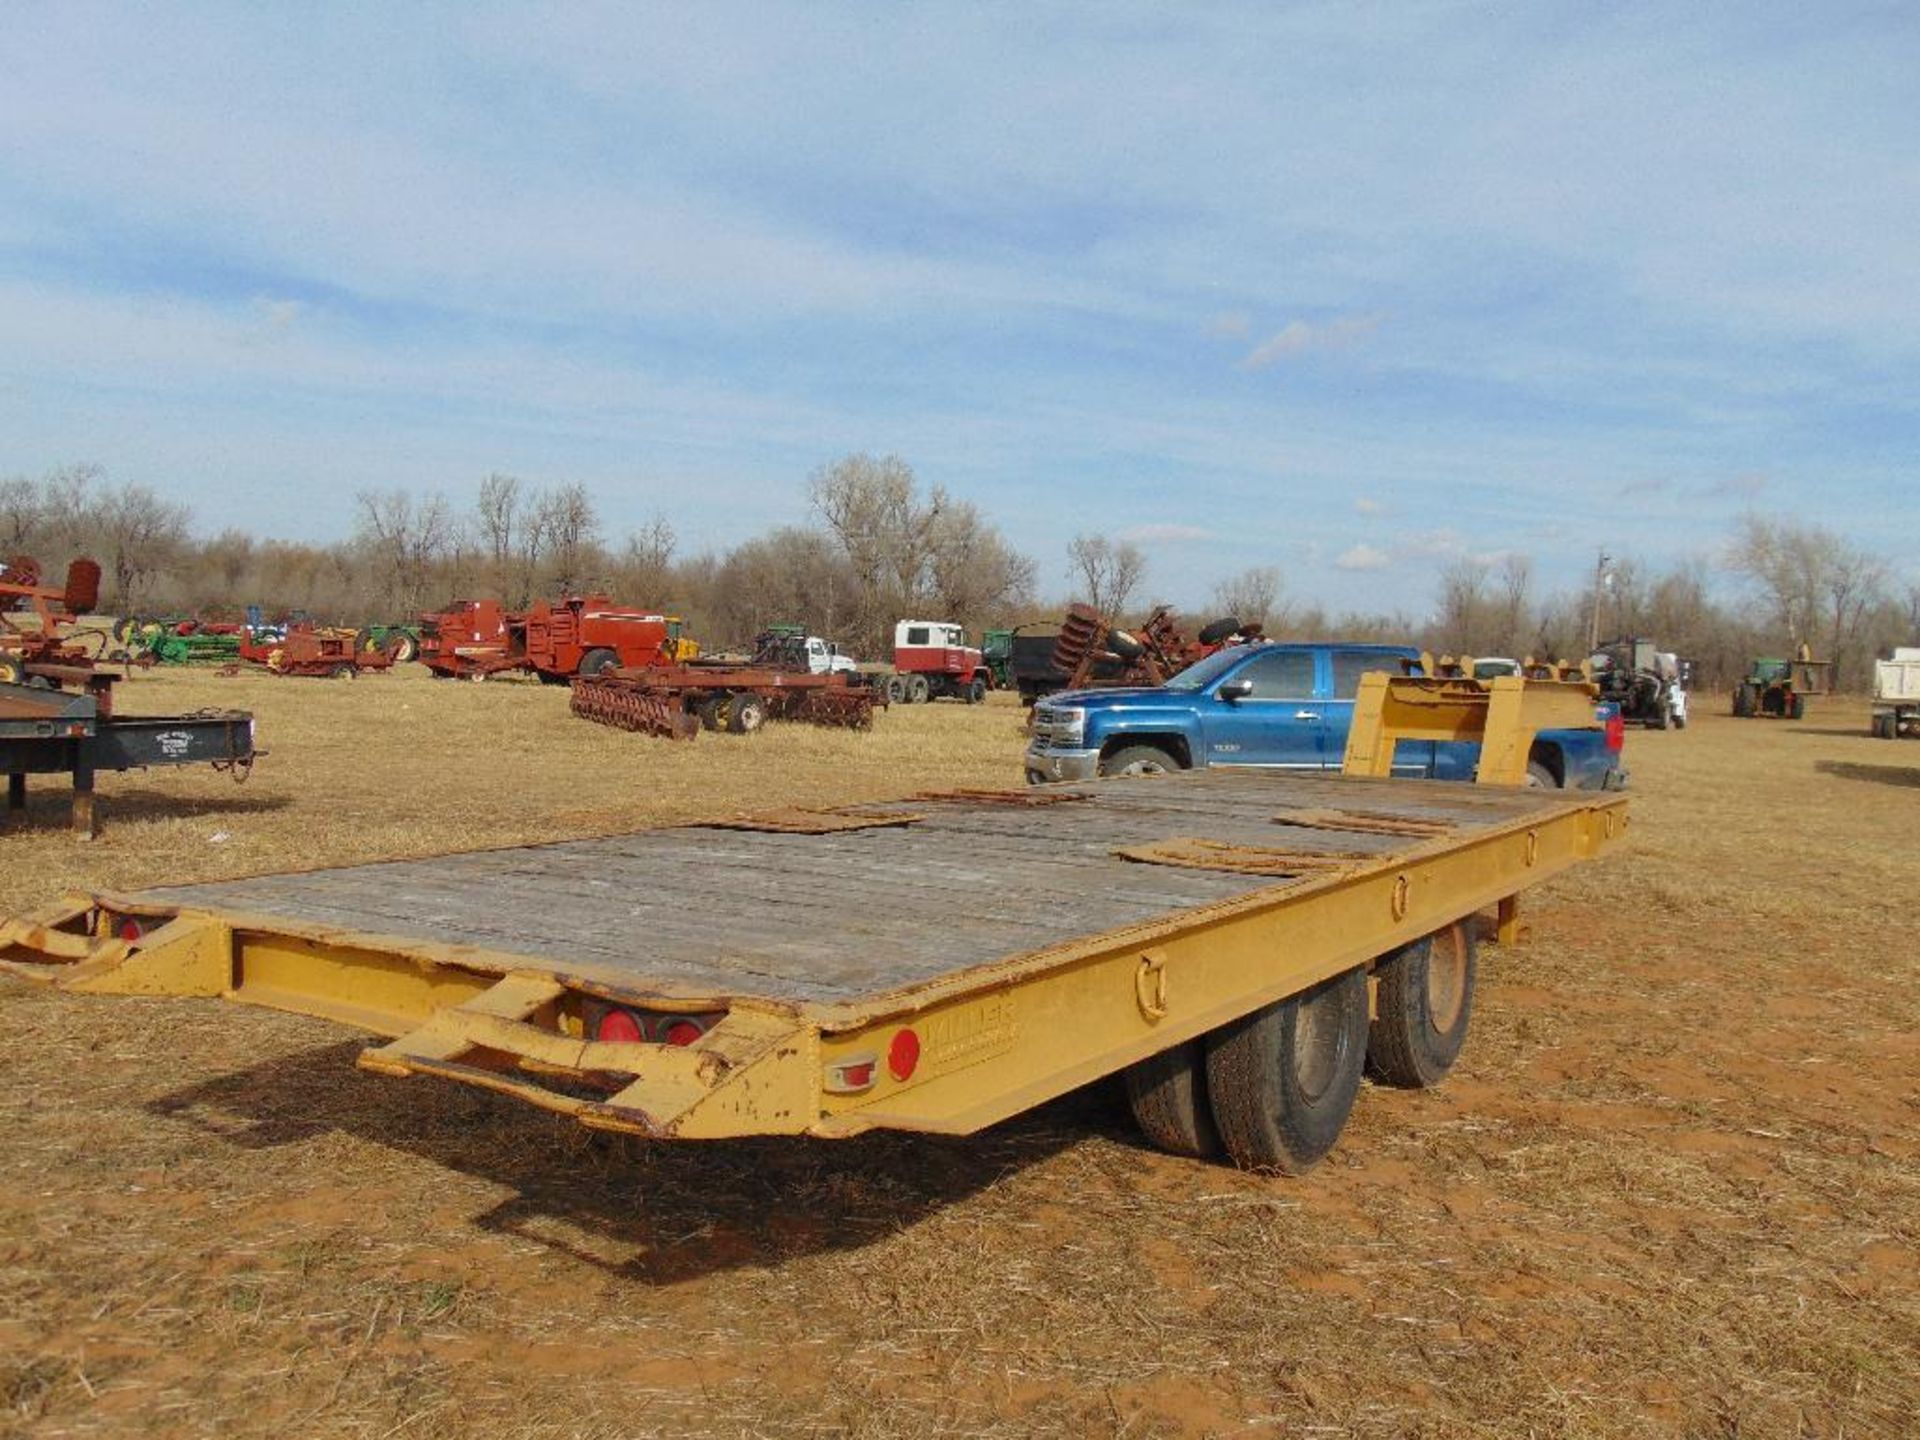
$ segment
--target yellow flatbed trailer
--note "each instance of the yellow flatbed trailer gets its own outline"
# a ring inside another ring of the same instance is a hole
[[[1626,829],[1624,796],[1413,780],[1223,769],[1002,792],[954,791],[890,803],[793,810],[597,838],[113,894],[85,894],[0,925],[0,966],[82,992],[219,998],[316,1016],[391,1038],[360,1055],[365,1070],[484,1086],[597,1128],[673,1140],[784,1133],[843,1138],[878,1126],[962,1135],[1106,1075],[1124,1070],[1136,1114],[1152,1140],[1171,1150],[1298,1172],[1332,1147],[1358,1089],[1363,1060],[1392,1084],[1433,1084],[1454,1062],[1472,1010],[1475,918],[1488,911],[1511,940],[1519,891],[1606,850]],[[1356,740],[1350,771],[1392,754],[1376,725]]]

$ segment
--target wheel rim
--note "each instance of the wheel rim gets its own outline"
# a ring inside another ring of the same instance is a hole
[[[1318,1102],[1326,1095],[1340,1072],[1346,1049],[1346,1029],[1339,997],[1330,990],[1301,1000],[1295,1005],[1292,1056],[1294,1081],[1301,1095],[1310,1103]]]
[[[1118,773],[1126,775],[1166,774],[1169,768],[1164,762],[1148,759],[1141,759],[1129,763]]]
[[[1438,1033],[1447,1034],[1457,1025],[1464,1006],[1467,990],[1467,948],[1457,926],[1432,937],[1426,960],[1426,998],[1429,1022]]]

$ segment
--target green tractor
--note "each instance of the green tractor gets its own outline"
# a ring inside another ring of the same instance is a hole
[[[1758,658],[1752,662],[1748,675],[1735,685],[1731,713],[1740,718],[1779,718],[1798,720],[1804,717],[1806,699],[1810,696],[1831,694],[1831,662],[1812,660],[1809,648],[1803,645],[1794,659]]]

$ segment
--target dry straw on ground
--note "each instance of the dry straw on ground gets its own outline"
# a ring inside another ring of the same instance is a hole
[[[1636,836],[1626,854],[1562,878],[1532,903],[1530,945],[1486,958],[1477,1031],[1456,1077],[1425,1095],[1366,1090],[1340,1149],[1312,1176],[1291,1182],[1167,1159],[1142,1148],[1108,1087],[1097,1087],[980,1137],[608,1148],[503,1099],[353,1071],[355,1041],[323,1023],[200,1002],[86,1000],[1,981],[0,1435],[855,1435],[1903,1435],[1920,1405],[1920,1009],[1911,926],[1920,746],[1867,740],[1864,710],[1830,705],[1798,725],[1702,717],[1689,732],[1632,736]],[[930,786],[1018,783],[1019,712],[1009,706],[896,709],[868,736],[795,727],[677,747],[572,722],[558,689],[430,683],[417,672],[348,683],[151,675],[125,687],[128,710],[250,704],[274,753],[245,788],[206,773],[106,778],[104,838],[88,846],[65,836],[55,786],[1,844],[0,904],[10,909],[74,884],[126,886],[582,833],[771,804],[892,795]]]

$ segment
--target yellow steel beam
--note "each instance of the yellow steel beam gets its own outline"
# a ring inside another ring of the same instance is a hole
[[[1389,777],[1399,741],[1476,742],[1482,747],[1475,779],[1481,784],[1524,785],[1533,740],[1546,729],[1600,729],[1595,717],[1598,688],[1585,681],[1527,679],[1508,675],[1485,681],[1454,677],[1400,676],[1377,672],[1361,676],[1342,769],[1349,776]]]

